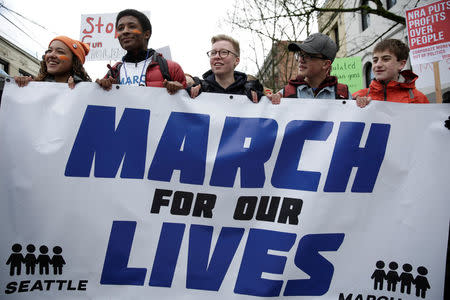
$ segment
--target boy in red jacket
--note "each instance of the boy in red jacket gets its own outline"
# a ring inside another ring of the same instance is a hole
[[[374,47],[372,62],[372,70],[375,77],[368,88],[357,91],[352,95],[356,99],[358,107],[365,107],[372,100],[408,103],[429,103],[427,97],[422,93],[416,89],[415,84],[418,76],[409,70],[402,70],[406,64],[409,54],[409,50],[408,46],[399,40],[395,39],[388,39],[380,42]]]

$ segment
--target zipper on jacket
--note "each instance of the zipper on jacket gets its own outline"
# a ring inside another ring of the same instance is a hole
[[[384,101],[387,101],[387,83],[383,83],[383,87]]]

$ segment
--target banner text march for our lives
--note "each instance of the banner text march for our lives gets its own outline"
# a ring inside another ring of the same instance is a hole
[[[417,291],[427,299],[442,298],[449,213],[447,197],[450,188],[444,184],[448,158],[428,154],[449,147],[448,131],[442,124],[449,106],[373,103],[365,109],[358,108],[353,101],[283,99],[281,106],[272,105],[265,97],[260,104],[252,104],[245,96],[205,94],[192,101],[183,90],[172,97],[165,89],[122,86],[107,93],[91,83],[79,83],[73,91],[62,84],[32,82],[26,89],[7,83],[0,110],[0,196],[1,244],[0,293],[12,299],[26,295],[56,299],[75,297],[141,298],[150,295],[164,299],[183,297],[199,299],[302,296],[329,299],[376,299],[380,297],[402,297]],[[379,274],[392,272],[395,265],[409,265],[408,274],[430,284],[409,284],[409,290],[386,289],[385,278]],[[41,259],[33,263],[33,255]]]

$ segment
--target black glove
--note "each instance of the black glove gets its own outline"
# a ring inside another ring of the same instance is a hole
[[[445,119],[445,127],[447,127],[450,131],[450,115],[449,117],[446,121]]]

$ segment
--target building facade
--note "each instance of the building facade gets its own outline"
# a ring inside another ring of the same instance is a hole
[[[363,84],[366,88],[373,78],[372,70],[372,52],[375,45],[381,40],[393,38],[398,39],[408,44],[408,37],[406,27],[403,25],[374,14],[363,14],[359,12],[348,12],[344,13],[330,12],[318,13],[318,23],[319,31],[328,35],[336,41],[339,47],[337,57],[352,57],[357,56],[361,57],[362,63],[362,68]],[[405,69],[411,69],[420,77],[416,82],[416,86],[425,93],[431,102],[435,102],[436,97],[435,93],[433,77],[432,64],[416,65],[411,65],[409,59]],[[405,11],[417,6],[421,6],[436,2],[436,0],[422,0],[418,1],[402,0],[380,0],[384,9],[394,14],[405,17]],[[322,7],[327,8],[352,8],[364,5],[368,5],[372,8],[376,8],[374,1],[362,0],[327,0]],[[439,63],[440,67],[442,92],[450,90],[450,82],[448,73],[449,69],[450,59]]]
[[[37,76],[40,66],[39,60],[34,57],[12,43],[0,35],[0,69],[6,72],[11,76]]]

